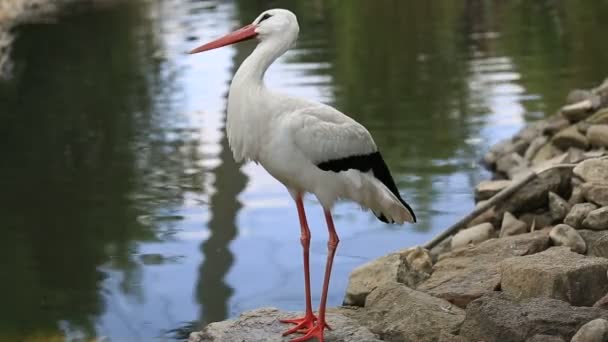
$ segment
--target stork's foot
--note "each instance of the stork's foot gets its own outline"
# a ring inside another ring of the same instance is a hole
[[[331,330],[328,325],[324,322],[319,322],[319,323],[315,325],[311,328],[306,331],[304,336],[299,337],[291,340],[290,342],[302,342],[310,340],[314,338],[316,338],[318,342],[324,342],[324,331],[326,328]]]
[[[283,336],[289,335],[298,332],[306,332],[314,327],[316,320],[317,322],[317,317],[312,313],[301,318],[289,319],[284,319],[279,322],[283,323],[295,324],[295,326],[288,330],[282,333]]]

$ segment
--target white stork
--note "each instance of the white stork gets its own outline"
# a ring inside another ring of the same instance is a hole
[[[210,50],[256,37],[259,41],[257,47],[240,66],[233,79],[229,91],[227,115],[227,133],[232,152],[237,161],[250,160],[261,164],[272,176],[285,185],[296,203],[301,229],[301,242],[303,249],[306,304],[305,317],[281,321],[296,324],[283,335],[299,332],[306,333],[292,342],[305,341],[315,337],[322,342],[324,329],[328,327],[325,316],[327,293],[334,255],[339,241],[330,211],[338,199],[351,200],[372,211],[382,222],[393,223],[415,222],[416,218],[412,209],[401,197],[387,166],[370,134],[366,128],[348,116],[327,105],[287,95],[267,88],[263,81],[265,72],[272,63],[294,45],[298,37],[299,27],[296,16],[290,11],[283,9],[272,9],[264,12],[249,25],[190,51],[191,54]],[[313,193],[323,207],[329,233],[328,252],[322,295],[317,318],[313,313],[311,306],[309,269],[309,248],[311,236],[307,222],[302,198],[305,193]]]

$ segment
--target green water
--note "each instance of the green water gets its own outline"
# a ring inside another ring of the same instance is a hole
[[[351,203],[339,204],[334,211],[341,240],[334,267],[328,304],[340,305],[350,270],[366,261],[400,248],[425,242],[472,208],[472,187],[487,176],[477,164],[487,146],[512,134],[525,123],[555,112],[571,88],[596,86],[608,73],[608,51],[605,47],[607,1],[320,1],[139,1],[81,6],[51,21],[17,27],[11,55],[12,71],[0,84],[0,341],[39,341],[106,337],[111,341],[173,340],[191,329],[264,305],[293,310],[304,308],[297,213],[287,192],[258,166],[234,163],[223,131],[226,95],[230,78],[255,43],[246,43],[191,57],[183,52],[253,20],[264,9],[277,6],[291,9],[300,17],[301,37],[297,47],[278,61],[268,73],[267,83],[290,93],[330,103],[367,126],[383,152],[401,190],[419,217],[419,224],[404,227],[386,226]],[[306,201],[313,237],[311,261],[314,303],[319,302],[327,236],[320,208],[311,197]]]

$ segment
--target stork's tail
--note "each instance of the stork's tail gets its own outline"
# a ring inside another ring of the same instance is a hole
[[[386,223],[399,223],[408,222],[415,223],[417,219],[412,209],[401,196],[386,164],[379,151],[373,154],[372,172],[375,178],[386,188],[384,190],[382,186],[377,187],[377,200],[380,204],[378,209],[371,209],[378,219]]]

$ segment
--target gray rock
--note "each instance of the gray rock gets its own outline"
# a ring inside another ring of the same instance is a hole
[[[574,178],[573,180],[573,185],[571,194],[568,200],[568,204],[570,205],[570,209],[571,211],[571,206],[576,205],[574,204],[585,202],[585,200],[584,195],[582,190],[582,186],[574,184]]]
[[[585,121],[589,122],[591,124],[608,124],[608,107],[601,109],[596,112]]]
[[[544,133],[549,135],[553,135],[569,126],[570,126],[570,122],[566,119],[560,116],[557,116],[552,120],[548,123],[543,132]]]
[[[498,143],[491,147],[489,151],[485,154],[482,160],[483,163],[486,167],[493,168],[501,157],[514,152],[523,155],[528,146],[529,142],[522,140],[513,141],[512,139],[507,139]]]
[[[585,182],[600,184],[608,184],[608,159],[592,158],[594,159],[589,159],[582,162],[575,167],[573,171],[574,175],[580,178]]]
[[[563,301],[546,298],[535,298],[519,301],[504,293],[494,292],[486,295],[470,303],[466,310],[466,317],[460,331],[459,335],[471,341],[498,342],[519,342],[528,340],[537,335],[550,334],[569,341],[579,328],[585,323],[597,318],[608,318],[608,312],[598,308],[584,307],[574,307]]]
[[[562,150],[566,150],[571,147],[575,147],[583,149],[587,149],[589,146],[589,142],[586,137],[579,132],[576,126],[571,126],[557,133],[551,140],[553,145]]]
[[[596,204],[588,203],[579,203],[572,206],[572,208],[564,220],[564,223],[576,229],[583,229],[582,223],[583,221],[589,213],[597,208]]]
[[[475,188],[474,196],[476,201],[481,201],[489,199],[502,190],[506,188],[512,184],[512,181],[508,180],[484,180],[479,183]]]
[[[586,135],[586,133],[591,124],[585,121],[583,121],[576,123],[576,125],[575,125],[580,133],[584,135]]]
[[[539,208],[547,208],[548,196],[549,191],[559,194],[569,193],[570,187],[571,170],[561,168],[547,171],[541,174],[516,192],[506,200],[496,207],[496,212],[500,214],[508,211],[515,215],[519,215],[525,212],[530,212]]]
[[[559,224],[552,228],[549,235],[553,244],[556,246],[565,246],[570,248],[574,252],[584,254],[586,250],[586,244],[584,240],[578,232],[573,228],[565,224]]]
[[[479,244],[479,243],[489,239],[494,235],[494,226],[490,223],[482,223],[482,224],[472,227],[464,229],[455,234],[452,238],[451,242],[451,246],[452,250],[454,250],[468,246],[470,244]]]
[[[510,213],[505,211],[503,218],[500,232],[499,237],[503,237],[521,234],[528,232],[528,226],[524,221],[519,220]]]
[[[579,163],[586,159],[587,159],[585,152],[586,151],[576,148],[572,147],[568,149],[566,153],[567,153],[566,157],[564,161],[566,163]]]
[[[590,98],[580,101],[576,103],[565,105],[561,110],[561,114],[567,119],[572,122],[577,122],[585,119],[591,115],[595,109],[599,107],[601,99],[598,95],[593,94]]]
[[[591,230],[577,230],[585,242],[587,247],[587,255],[599,257],[608,258],[608,230],[599,231]]]
[[[608,278],[605,274],[608,270],[608,259],[593,257],[586,257],[570,251],[569,247],[553,247],[545,251],[532,255],[510,258],[503,261],[501,265],[502,270],[501,287],[502,291],[517,298],[547,297],[566,301],[577,306],[591,306],[608,291]]]
[[[524,154],[524,159],[528,161],[532,161],[535,156],[542,147],[548,142],[548,138],[546,136],[542,135],[538,136],[532,140],[530,144],[526,150]]]
[[[503,216],[498,216],[495,210],[495,207],[491,207],[473,219],[467,224],[467,228],[468,228],[482,224],[488,222],[492,224],[494,226],[498,226],[500,223],[500,218]]]
[[[582,326],[574,336],[570,342],[604,342],[608,341],[608,321],[604,319],[599,318],[589,322]]]
[[[594,125],[590,126],[586,133],[586,136],[589,142],[592,146],[601,147],[608,147],[608,124],[602,125]]]
[[[586,183],[581,185],[581,189],[583,196],[587,201],[591,202],[600,206],[608,206],[608,184]]]
[[[593,307],[597,307],[606,310],[608,310],[608,294],[606,294],[595,303],[594,303]]]
[[[587,90],[579,89],[575,89],[571,91],[570,91],[566,99],[566,104],[572,104],[585,100],[590,99],[592,95],[591,91]]]
[[[402,252],[400,256],[402,261],[410,265],[413,270],[418,272],[422,272],[430,274],[432,271],[433,264],[431,256],[428,250],[420,246],[414,246],[416,247],[409,248]]]
[[[449,333],[444,330],[442,330],[437,341],[438,342],[471,342],[469,341],[463,337]]]
[[[535,165],[539,163],[544,161],[549,160],[554,157],[563,153],[564,152],[560,150],[556,147],[550,142],[548,142],[539,149],[532,159],[531,164]]]
[[[548,192],[548,199],[550,214],[553,221],[554,222],[562,221],[571,209],[571,207],[569,203],[561,197],[553,192]]]
[[[465,307],[471,301],[499,287],[501,277],[499,264],[503,260],[510,257],[537,253],[547,248],[549,244],[548,230],[540,231],[497,239],[492,239],[484,242],[479,245],[469,249],[462,249],[443,255],[433,268],[433,272],[430,278],[419,285],[417,289],[447,300],[460,307]]]
[[[395,283],[380,286],[369,295],[363,309],[350,316],[379,336],[385,341],[431,341],[436,342],[443,331],[452,334],[457,333],[464,318],[464,311],[446,301],[409,288],[401,284]]]
[[[559,336],[550,335],[542,334],[537,334],[530,338],[526,339],[526,342],[566,342],[564,339]]]
[[[291,325],[280,323],[279,320],[303,316],[303,313],[283,312],[275,308],[262,308],[243,313],[237,319],[211,323],[200,332],[195,332],[190,335],[189,342],[210,342],[214,341],[221,342],[235,341],[258,342],[284,342],[294,338],[291,336],[283,337],[282,332],[289,329]],[[346,310],[327,310],[327,322],[333,330],[325,330],[326,341],[345,342],[358,342],[362,341],[377,342],[381,341],[377,336],[353,319],[345,316]]]
[[[583,221],[582,225],[584,228],[596,230],[604,230],[608,229],[608,205],[607,207],[603,207],[592,211],[588,213],[588,214]]]
[[[343,305],[363,306],[367,295],[375,288],[383,284],[396,282],[398,279],[398,272],[402,265],[401,257],[399,253],[392,253],[366,263],[354,269],[350,274]]]
[[[527,161],[520,155],[514,152],[505,155],[498,159],[496,163],[496,170],[512,178],[514,175],[519,173],[523,170],[527,169],[528,165]]]

